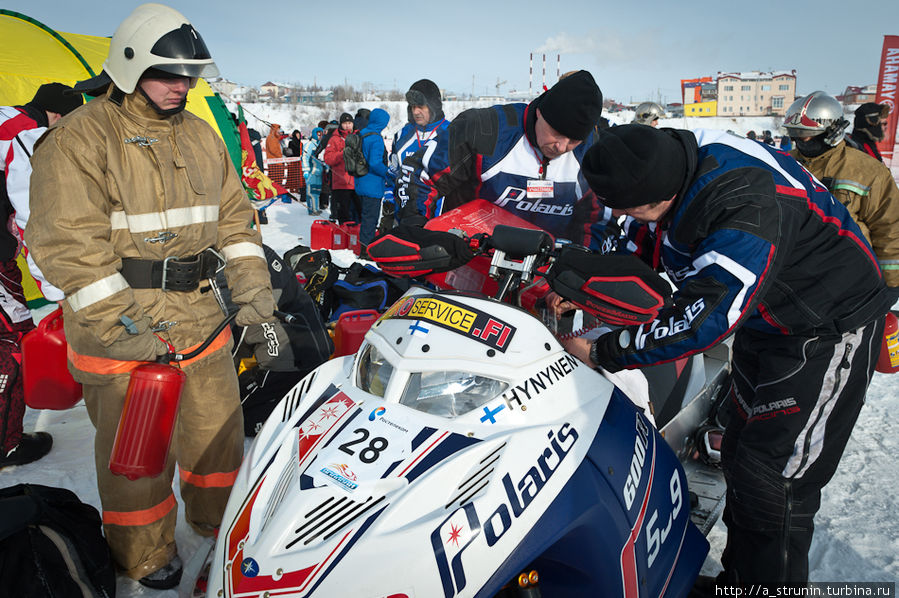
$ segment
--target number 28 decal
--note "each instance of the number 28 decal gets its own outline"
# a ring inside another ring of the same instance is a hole
[[[361,462],[368,464],[375,462],[383,451],[389,446],[388,439],[378,436],[371,438],[369,444],[359,451],[358,457]],[[353,434],[358,434],[359,436],[348,441],[338,447],[340,451],[353,456],[356,454],[352,447],[369,439],[370,434],[369,430],[365,428],[359,428],[353,431]]]

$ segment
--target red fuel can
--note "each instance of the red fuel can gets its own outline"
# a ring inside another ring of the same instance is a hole
[[[186,377],[181,369],[167,364],[157,363],[146,363],[135,368],[132,372],[108,467],[112,473],[134,480],[141,477],[155,477],[164,471],[181,395]]]
[[[346,237],[346,247],[344,248],[350,249],[357,255],[359,255],[361,247],[359,235],[361,226],[359,223],[353,222],[346,222],[341,227]]]
[[[883,373],[896,373],[899,369],[899,320],[894,312],[890,311],[886,316],[884,331],[881,350],[876,367],[876,371]]]
[[[75,405],[83,395],[81,385],[74,380],[67,366],[67,343],[64,335],[62,309],[60,308],[41,320],[36,328],[24,336],[21,343],[24,396],[27,406],[36,409],[66,410]]]
[[[332,357],[354,354],[361,345],[366,333],[380,316],[379,311],[367,309],[345,312],[341,314],[335,326],[334,335],[335,350]]]
[[[343,229],[339,227],[336,223],[326,220],[314,220],[311,226],[310,235],[310,249],[343,249],[347,247],[347,236]]]

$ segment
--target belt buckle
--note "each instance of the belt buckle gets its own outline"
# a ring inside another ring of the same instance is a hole
[[[194,283],[177,278],[173,281],[168,280],[170,262],[177,262],[186,265],[195,265],[199,267],[201,261],[199,256],[193,256],[193,261],[188,261],[176,256],[170,256],[163,259],[161,287],[162,291],[180,291],[193,290],[188,288],[176,288],[180,286],[189,286]],[[167,288],[167,282],[171,282],[174,288]]]
[[[173,260],[178,258],[174,256],[170,256],[163,259],[162,275],[161,284],[161,290],[165,292],[169,290],[166,286],[168,271],[169,261]]]

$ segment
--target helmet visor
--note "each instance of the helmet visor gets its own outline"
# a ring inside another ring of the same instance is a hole
[[[205,78],[218,76],[219,72],[215,64],[211,63],[186,63],[160,64],[154,65],[153,69],[181,77],[196,78]],[[149,75],[149,71],[144,74]]]
[[[157,69],[179,76],[190,77],[211,77],[219,74],[206,45],[199,33],[189,23],[184,23],[180,27],[165,34],[156,41],[151,50],[151,55],[164,59],[161,63],[153,65]]]

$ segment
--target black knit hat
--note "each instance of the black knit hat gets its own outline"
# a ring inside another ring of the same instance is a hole
[[[582,171],[589,185],[603,203],[610,208],[621,209],[639,206],[670,199],[679,192],[686,176],[687,164],[685,150],[672,129],[658,129],[640,124],[626,124],[602,131],[598,141],[585,153],[582,164]]]
[[[353,116],[348,113],[345,112],[340,115],[339,120],[339,124],[341,124],[345,122],[353,122]]]
[[[65,115],[84,104],[82,94],[76,92],[70,87],[61,83],[55,82],[41,85],[30,103],[43,110],[58,113],[61,115]]]
[[[554,130],[570,139],[585,140],[598,122],[601,115],[603,99],[602,94],[593,77],[588,71],[580,70],[562,79],[533,102],[533,107],[538,108],[543,118]]]

